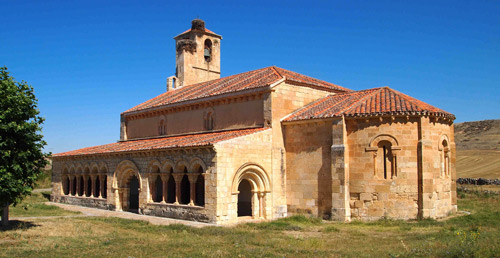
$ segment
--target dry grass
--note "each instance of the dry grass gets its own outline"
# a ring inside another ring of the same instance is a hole
[[[424,257],[477,256],[492,257],[500,255],[500,198],[494,195],[487,197],[467,192],[459,202],[459,206],[473,214],[466,216],[459,216],[443,221],[426,220],[415,222],[384,220],[368,223],[355,222],[348,224],[330,222],[299,216],[268,222],[243,224],[233,227],[217,227],[193,228],[182,225],[159,226],[151,225],[145,222],[113,218],[85,217],[58,219],[43,219],[35,220],[30,224],[21,224],[15,229],[0,232],[0,257],[63,257],[67,256],[88,257],[256,257],[336,257],[340,256],[359,257]],[[477,233],[477,239],[460,238],[466,233],[471,236]]]
[[[456,155],[457,159],[456,164],[457,176],[460,177],[478,178],[480,177],[492,179],[500,178],[500,151],[486,150],[459,150]]]
[[[49,205],[43,203],[49,201],[50,192],[46,192],[42,193],[33,193],[25,198],[22,203],[21,203],[16,206],[11,206],[9,209],[9,217],[29,217],[52,216],[63,216],[79,214],[78,212],[68,211],[55,206]]]

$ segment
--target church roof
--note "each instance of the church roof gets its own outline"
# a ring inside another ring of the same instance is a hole
[[[53,157],[81,156],[86,155],[104,154],[130,152],[133,151],[142,151],[166,149],[193,147],[210,146],[215,143],[246,135],[267,129],[268,128],[253,128],[251,129],[244,129],[214,132],[194,134],[183,135],[166,137],[149,139],[131,140],[96,146],[60,153],[54,154]]]
[[[174,90],[166,92],[154,98],[136,106],[124,112],[124,114],[182,102],[194,100],[247,90],[265,88],[281,80],[285,79],[285,81],[296,83],[308,87],[316,88],[338,93],[339,92],[346,92],[351,90],[337,85],[313,78],[281,68],[272,66],[264,68],[217,79],[200,83],[184,86]]]
[[[297,110],[284,119],[285,122],[312,119],[328,118],[346,116],[357,117],[361,116],[406,115],[428,115],[444,117],[455,119],[454,115],[409,96],[388,87],[383,87],[371,89],[331,95],[323,98],[309,104],[304,107]]]

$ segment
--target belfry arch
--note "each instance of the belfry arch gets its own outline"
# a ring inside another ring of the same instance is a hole
[[[139,196],[143,189],[142,183],[142,179],[138,168],[135,163],[129,160],[123,160],[117,167],[113,175],[113,190],[115,194],[115,200],[116,210],[121,211],[135,211],[136,207],[138,209],[141,205]],[[132,186],[135,189],[131,189]]]
[[[231,189],[233,197],[232,199],[237,209],[237,216],[247,216],[251,214],[251,217],[255,219],[260,218],[265,218],[269,217],[267,210],[269,201],[267,201],[271,192],[269,176],[262,167],[256,164],[250,163],[246,163],[238,169],[233,179]],[[247,204],[248,200],[251,204]],[[251,196],[248,196],[249,192]]]

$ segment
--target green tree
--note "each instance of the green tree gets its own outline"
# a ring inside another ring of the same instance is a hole
[[[24,81],[16,82],[9,74],[6,67],[0,67],[0,207],[3,207],[2,218],[2,225],[6,226],[8,223],[8,208],[10,204],[17,205],[25,196],[30,194],[38,177],[47,163],[46,158],[49,154],[45,154],[41,151],[46,144],[41,133],[41,126],[44,120],[39,114],[37,103],[33,88]]]

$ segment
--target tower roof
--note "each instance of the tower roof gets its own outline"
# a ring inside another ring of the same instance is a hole
[[[401,115],[430,115],[455,119],[454,115],[419,100],[387,87],[371,89],[331,95],[313,102],[294,112],[284,119],[285,122],[313,119],[329,118],[345,116],[358,117],[366,116]]]
[[[122,113],[128,113],[141,111],[183,102],[190,101],[248,90],[256,89],[254,90],[262,89],[282,80],[302,85],[302,86],[320,89],[338,93],[350,91],[349,89],[330,83],[277,67],[273,66],[264,68],[209,81],[185,86],[179,88],[172,91],[168,91],[154,98],[136,106]]]
[[[194,19],[192,22],[192,27],[188,30],[174,37],[174,39],[176,39],[192,31],[200,32],[214,36],[219,38],[222,39],[222,36],[217,34],[210,30],[206,28],[205,27],[205,23],[203,20],[199,19]]]

